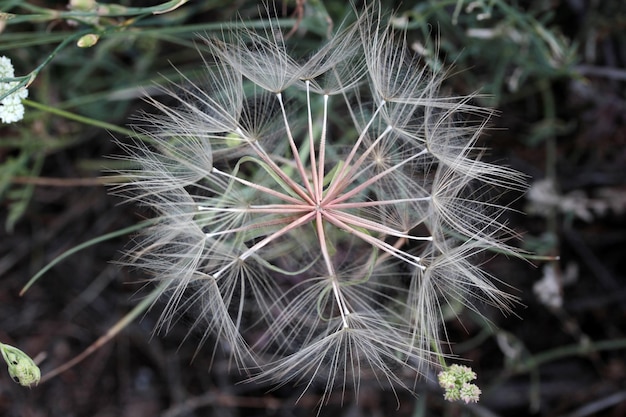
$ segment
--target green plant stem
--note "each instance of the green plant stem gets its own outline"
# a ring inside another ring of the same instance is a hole
[[[66,118],[72,120],[88,125],[90,125],[128,136],[134,136],[134,132],[132,130],[109,123],[73,113],[30,100],[24,98],[23,103],[33,108],[40,110]]]
[[[79,363],[109,341],[140,315],[149,309],[152,304],[164,290],[169,283],[164,280],[158,287],[153,289],[145,299],[144,299],[91,345],[80,354],[71,360],[51,371],[42,377],[40,382],[44,382],[69,369]],[[43,268],[34,276],[30,280],[23,288],[19,294],[22,295],[44,274],[59,262],[81,250],[106,240],[138,230],[152,223],[152,220],[148,220],[123,229],[118,230],[95,238],[76,246],[57,257]]]
[[[195,37],[198,32],[208,31],[206,32],[227,30],[248,29],[267,29],[271,24],[264,20],[256,20],[254,21],[245,21],[223,22],[211,23],[193,24],[180,26],[162,27],[154,27],[144,28],[143,26],[138,34],[144,35],[161,36],[167,34],[178,34],[186,32]],[[297,19],[288,18],[284,19],[276,19],[272,20],[271,25],[287,29],[292,27],[297,24]],[[114,36],[117,34],[123,34],[123,32],[115,32],[110,35]]]
[[[444,370],[448,368],[448,364],[446,362],[444,358],[444,354],[441,351],[439,345],[435,340],[431,340],[431,346],[433,350],[436,354],[437,359]]]
[[[64,364],[54,369],[43,376],[39,382],[42,383],[66,371],[79,363],[96,351],[113,338],[122,330],[143,313],[147,311],[169,284],[169,281],[162,281],[160,285],[152,290],[143,300],[124,316],[104,334],[100,337],[80,354]]]
[[[25,76],[12,78],[11,81],[19,81],[15,86],[7,91],[3,94],[0,94],[0,100],[17,91],[22,88],[27,88],[34,80],[42,69],[53,59],[55,55],[63,49],[70,43],[89,33],[94,32],[91,30],[83,30],[72,35],[63,40],[46,58],[41,64]]]
[[[37,272],[27,283],[20,292],[20,297],[42,276],[49,270],[57,264],[66,258],[84,249],[104,241],[130,233],[141,229],[153,223],[153,220],[147,220],[125,228],[120,229],[113,232],[96,237],[74,247],[61,254]]]
[[[574,356],[584,356],[590,353],[602,351],[626,349],[626,338],[622,339],[612,339],[594,342],[584,343],[586,344],[579,343],[565,346],[539,353],[529,357],[517,364],[513,368],[516,373],[522,373],[531,371],[546,363],[567,357]]]
[[[159,5],[147,7],[128,7],[117,5],[104,5],[94,10],[87,11],[79,10],[72,10],[66,11],[46,8],[23,2],[20,7],[34,13],[15,15],[10,21],[11,23],[32,22],[42,22],[61,19],[68,20],[76,20],[83,21],[86,19],[108,17],[132,17],[136,16],[166,13],[175,9],[187,2],[189,0],[171,0]]]
[[[545,139],[545,177],[554,188],[554,192],[560,193],[556,168],[557,164],[558,153],[555,129],[556,119],[556,113],[554,95],[549,81],[545,79],[540,79],[539,84],[544,114],[544,118],[549,128],[549,132]],[[551,236],[555,239],[556,247],[552,250],[558,251],[559,244],[558,239],[558,217],[557,208],[553,207],[548,213],[546,218],[547,220],[546,228]]]

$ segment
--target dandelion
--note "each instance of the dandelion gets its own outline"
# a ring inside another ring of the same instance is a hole
[[[24,107],[21,100],[28,96],[28,90],[25,88],[21,88],[14,91],[19,82],[15,81],[3,81],[1,80],[14,78],[14,68],[9,58],[2,56],[0,58],[0,97],[5,97],[0,100],[0,120],[4,123],[12,123],[23,119],[24,113]]]
[[[183,314],[204,332],[203,341],[214,336],[240,367],[259,371],[252,379],[298,384],[305,390],[320,383],[324,402],[335,387],[352,387],[356,393],[362,377],[371,376],[392,387],[407,386],[406,369],[420,376],[428,366],[442,362],[442,305],[460,301],[472,309],[472,300],[481,300],[508,310],[513,300],[473,261],[484,250],[512,251],[500,238],[509,232],[501,220],[504,209],[487,199],[489,187],[523,188],[523,178],[513,170],[483,162],[475,144],[491,112],[471,104],[471,97],[446,97],[439,93],[445,75],[431,69],[408,49],[404,38],[383,22],[383,14],[371,7],[360,13],[355,23],[338,31],[320,50],[304,60],[290,55],[277,25],[271,19],[265,32],[232,32],[222,39],[206,39],[205,80],[199,85],[181,73],[182,81],[163,88],[175,106],[148,97],[157,114],[142,114],[133,128],[147,140],[121,145],[137,168],[122,173],[132,180],[117,191],[153,209],[157,218],[128,257],[128,263],[143,269],[167,285],[160,327],[165,331]]]

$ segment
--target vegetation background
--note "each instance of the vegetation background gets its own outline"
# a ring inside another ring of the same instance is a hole
[[[479,102],[499,111],[483,141],[491,150],[488,157],[527,173],[532,189],[512,202],[520,214],[511,214],[510,224],[523,235],[517,244],[539,255],[560,256],[559,262],[523,261],[495,257],[486,263],[488,270],[515,288],[523,303],[510,318],[488,309],[484,310],[494,325],[488,326],[466,311],[447,324],[455,353],[470,360],[484,394],[479,404],[471,405],[445,403],[434,379],[415,386],[416,399],[410,393],[381,391],[375,381],[363,382],[357,402],[350,394],[333,396],[320,415],[347,416],[626,416],[626,18],[626,3],[621,0],[432,0],[396,2],[381,0],[383,8],[396,11],[395,25],[406,30],[410,45],[434,64],[452,66],[454,73],[445,86],[453,94],[485,93]],[[108,196],[101,170],[115,167],[113,138],[125,140],[124,128],[143,103],[140,96],[164,75],[175,77],[174,66],[185,74],[197,74],[203,65],[195,45],[198,33],[213,33],[225,25],[263,26],[256,0],[210,0],[185,3],[131,0],[119,3],[127,9],[102,8],[106,17],[68,7],[68,1],[0,0],[0,55],[11,57],[18,75],[31,76],[26,116],[20,123],[0,126],[0,341],[19,347],[41,361],[43,375],[76,357],[122,319],[146,295],[141,274],[112,265],[133,235],[123,232],[151,215],[148,211]],[[183,322],[167,335],[153,335],[158,308],[129,323],[114,338],[74,367],[30,390],[14,384],[6,373],[0,374],[0,416],[303,416],[313,414],[318,398],[315,387],[296,403],[300,390],[240,383],[245,377],[229,370],[227,359],[195,349],[194,335],[188,336]],[[275,10],[295,51],[313,51],[352,8],[348,2],[302,0],[277,3]],[[66,251],[82,243],[109,234],[118,235],[85,248],[49,269],[22,297],[18,294],[29,278]],[[75,46],[80,36],[94,33],[101,37],[91,49]],[[438,51],[428,49],[438,39]]]

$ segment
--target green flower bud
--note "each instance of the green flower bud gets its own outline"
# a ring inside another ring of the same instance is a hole
[[[0,343],[0,351],[4,359],[8,366],[8,372],[12,379],[23,386],[29,387],[33,385],[37,385],[41,377],[41,373],[39,368],[30,357],[20,350],[12,346]]]
[[[94,10],[97,4],[95,0],[70,0],[70,4],[69,5],[70,9],[74,10],[87,11]]]
[[[77,42],[77,46],[81,48],[86,48],[94,46],[98,41],[100,36],[97,34],[89,34],[82,36]]]

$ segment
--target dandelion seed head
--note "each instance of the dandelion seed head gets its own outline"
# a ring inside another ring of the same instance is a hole
[[[507,310],[513,301],[475,262],[476,255],[493,248],[514,253],[500,238],[510,232],[499,218],[505,209],[488,199],[487,187],[523,188],[523,178],[512,170],[481,161],[476,142],[486,122],[462,123],[464,116],[488,118],[491,112],[471,105],[471,97],[442,97],[439,92],[444,75],[410,52],[403,34],[397,34],[380,11],[371,6],[358,14],[355,24],[344,27],[325,45],[306,59],[291,57],[276,21],[268,20],[267,29],[259,33],[246,30],[217,39],[205,38],[209,52],[206,56],[203,85],[180,73],[182,81],[162,89],[177,105],[172,106],[148,97],[156,112],[140,115],[134,129],[151,140],[121,145],[137,168],[123,173],[132,179],[116,191],[153,209],[157,218],[128,257],[128,263],[147,270],[158,281],[166,284],[161,329],[171,328],[180,312],[193,316],[192,323],[203,331],[202,341],[214,336],[242,368],[257,371],[251,379],[302,385],[304,391],[315,386],[324,392],[322,403],[336,386],[352,386],[356,392],[366,375],[392,387],[409,387],[404,375],[408,371],[419,377],[432,363],[439,363],[443,304],[459,301],[471,309],[477,299]],[[478,395],[469,387],[458,398],[466,400]]]

